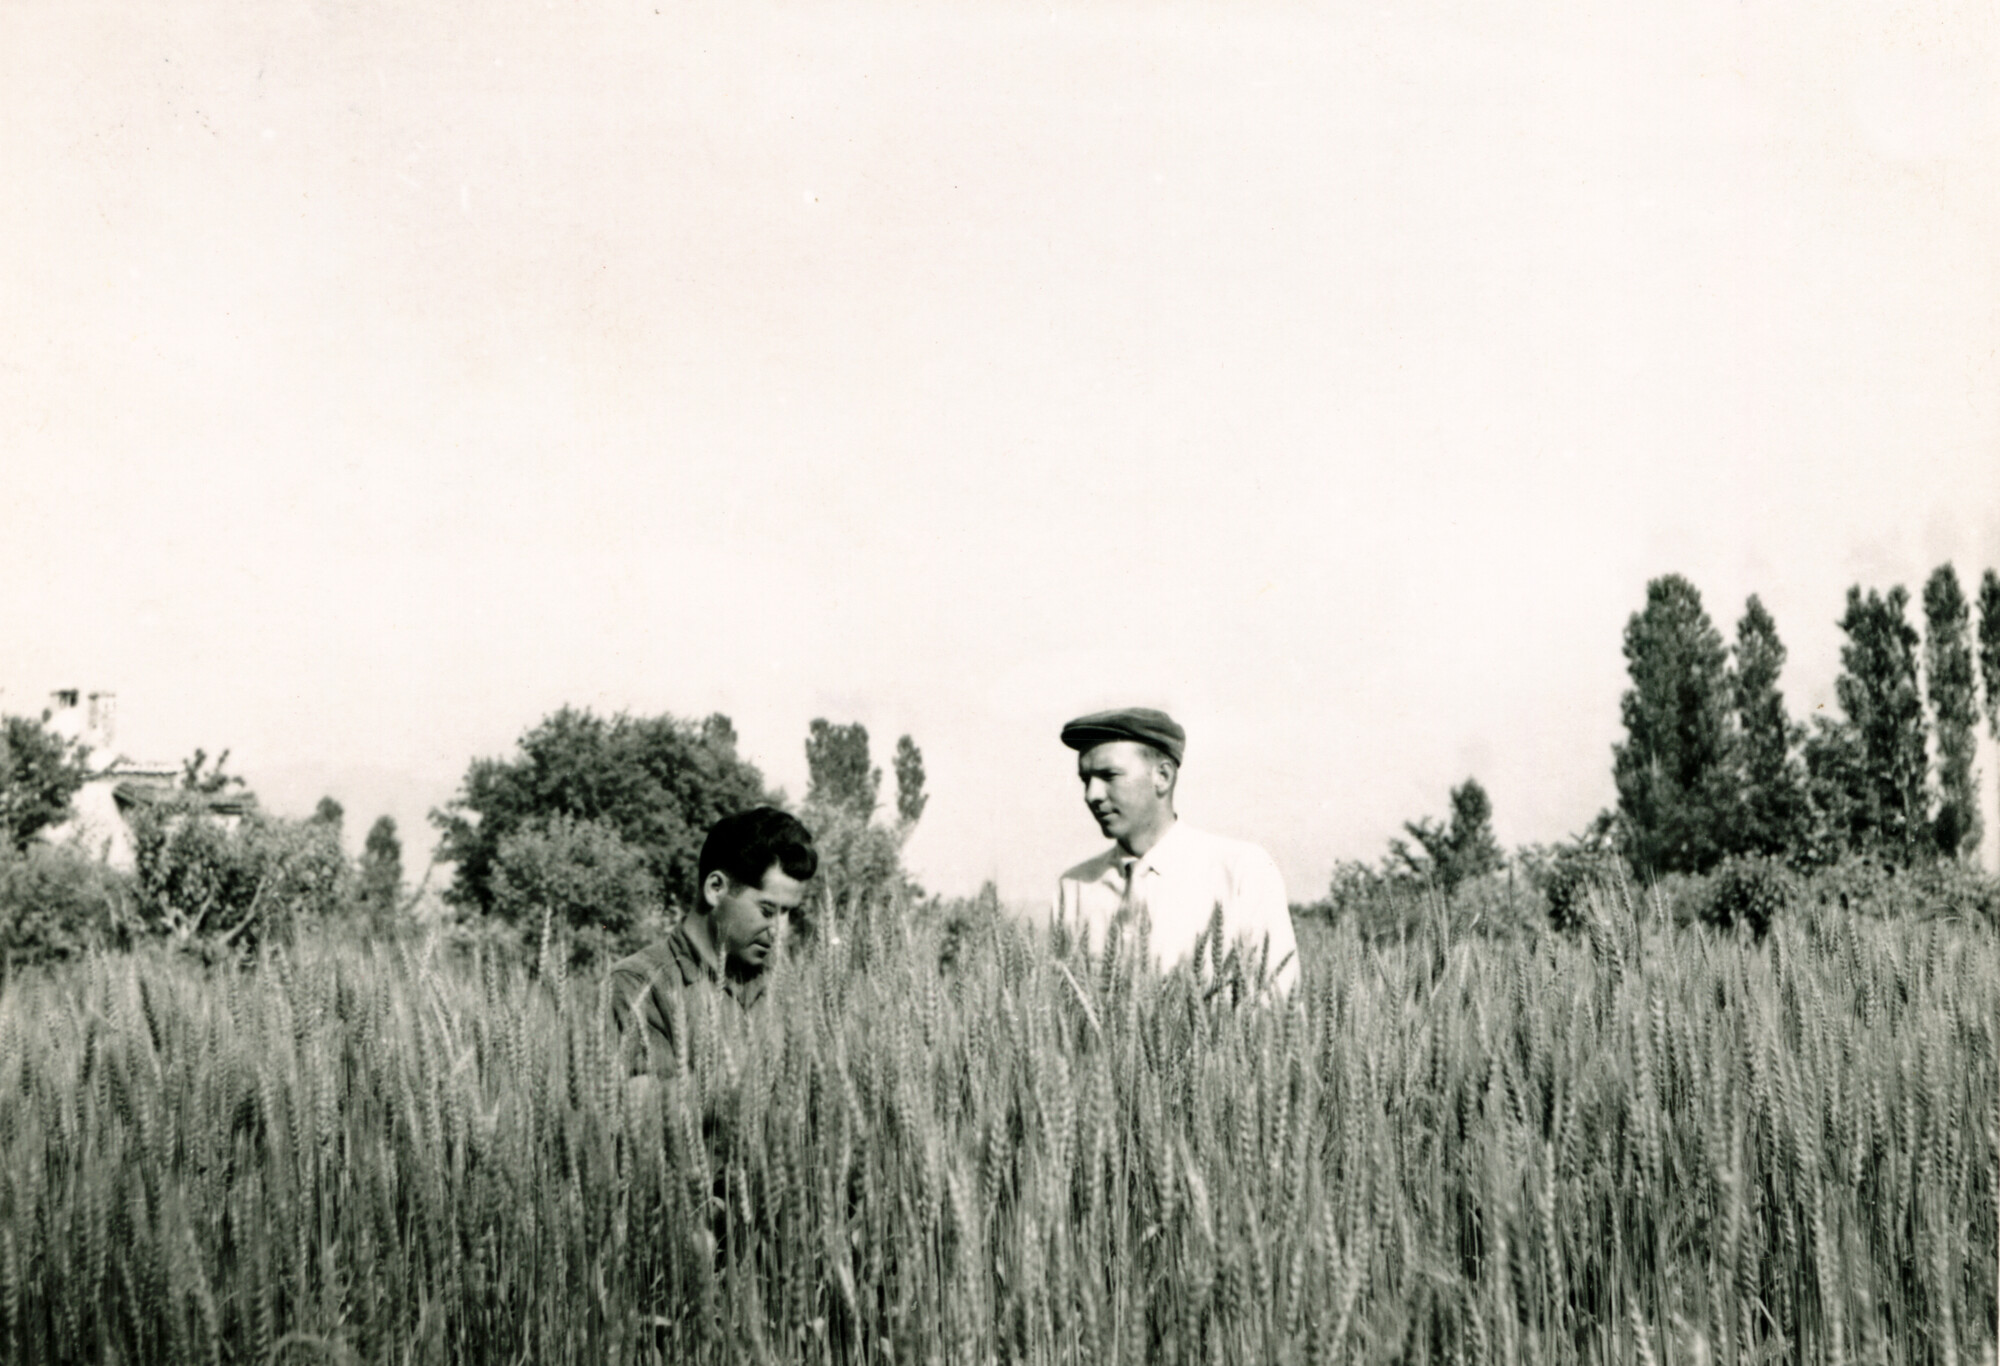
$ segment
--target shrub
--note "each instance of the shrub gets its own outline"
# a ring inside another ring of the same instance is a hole
[[[1751,856],[1727,859],[1713,874],[1701,912],[1703,922],[1724,932],[1741,927],[1758,939],[1764,938],[1774,921],[1797,900],[1793,877],[1773,858]]]
[[[116,943],[122,936],[130,916],[130,880],[73,846],[30,845],[25,851],[15,851],[10,844],[0,840],[0,961],[15,967],[72,958],[87,949]]]
[[[1567,846],[1556,851],[1547,863],[1540,880],[1549,926],[1560,932],[1573,932],[1584,927],[1590,918],[1589,892],[1592,886],[1608,887],[1630,882],[1623,860],[1607,852],[1579,846]]]
[[[493,865],[491,885],[494,915],[512,929],[515,939],[532,958],[539,955],[545,928],[568,944],[570,961],[582,965],[623,956],[666,927],[660,888],[647,867],[646,854],[625,842],[609,823],[561,816],[533,819],[500,841]]]
[[[1812,904],[1824,910],[1839,910],[1879,918],[1920,918],[1945,917],[1992,921],[2000,917],[2000,880],[1956,860],[1942,860],[1905,869],[1879,857],[1863,855],[1844,858],[1814,873],[1808,885]]]
[[[799,815],[812,832],[820,863],[796,928],[807,938],[862,929],[870,916],[888,906],[921,899],[921,892],[907,880],[900,859],[900,841],[896,831],[869,821],[847,807],[809,801]]]
[[[938,924],[938,962],[940,969],[948,971],[957,967],[981,939],[993,935],[1004,922],[1004,914],[995,882],[986,880],[974,898],[953,898],[949,900],[932,900],[924,910]]]
[[[253,812],[240,818],[219,818],[205,811],[199,797],[189,797],[142,812],[135,823],[135,923],[138,930],[211,955],[225,949],[248,950],[264,939],[286,940],[301,918],[324,919],[338,913],[346,891],[347,869],[335,832],[323,824],[282,820]]]

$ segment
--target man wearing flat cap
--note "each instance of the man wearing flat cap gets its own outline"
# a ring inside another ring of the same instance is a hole
[[[1185,730],[1163,711],[1133,707],[1095,713],[1071,720],[1061,731],[1062,743],[1076,751],[1085,804],[1113,846],[1061,875],[1054,901],[1053,916],[1102,944],[1111,927],[1143,915],[1149,920],[1151,948],[1168,967],[1189,956],[1219,907],[1226,948],[1243,942],[1254,964],[1263,952],[1275,987],[1287,991],[1298,977],[1296,942],[1281,874],[1268,853],[1258,846],[1193,829],[1175,817],[1174,796],[1185,745]]]

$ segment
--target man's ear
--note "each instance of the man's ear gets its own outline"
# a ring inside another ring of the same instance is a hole
[[[703,881],[701,889],[702,899],[701,911],[706,912],[716,908],[729,888],[729,878],[722,870],[712,870]]]

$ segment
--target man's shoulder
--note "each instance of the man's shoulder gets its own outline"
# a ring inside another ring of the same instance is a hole
[[[1073,866],[1060,875],[1059,882],[1094,882],[1105,878],[1115,865],[1115,858],[1118,851],[1115,844]]]
[[[667,936],[614,963],[608,973],[609,979],[621,993],[657,982],[671,986],[683,985],[684,980],[683,963],[685,956],[673,942],[683,932],[677,925]]]
[[[1263,847],[1251,841],[1218,834],[1182,823],[1176,825],[1176,836],[1187,850],[1232,865],[1254,862],[1272,862],[1271,857]]]

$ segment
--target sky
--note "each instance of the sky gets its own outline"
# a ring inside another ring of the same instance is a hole
[[[117,692],[120,748],[142,759],[220,751],[280,813],[339,798],[351,843],[387,812],[420,869],[431,808],[557,706],[734,718],[745,756],[797,798],[811,718],[865,723],[884,769],[898,734],[923,748],[931,800],[906,859],[932,890],[1033,900],[1100,843],[1056,732],[1069,716],[1117,703],[1164,706],[1188,728],[1182,815],[1270,848],[1299,901],[1476,775],[1507,845],[1563,839],[1612,801],[1624,624],[1658,574],[1690,577],[1725,635],[1756,592],[1791,650],[1782,685],[1795,716],[1832,705],[1845,592],[2000,566],[2000,17],[1988,4],[1413,2],[864,5],[516,0],[121,5],[13,0],[0,13],[0,709],[33,712],[55,687]],[[2000,764],[1987,740],[1981,759],[1992,867]]]

